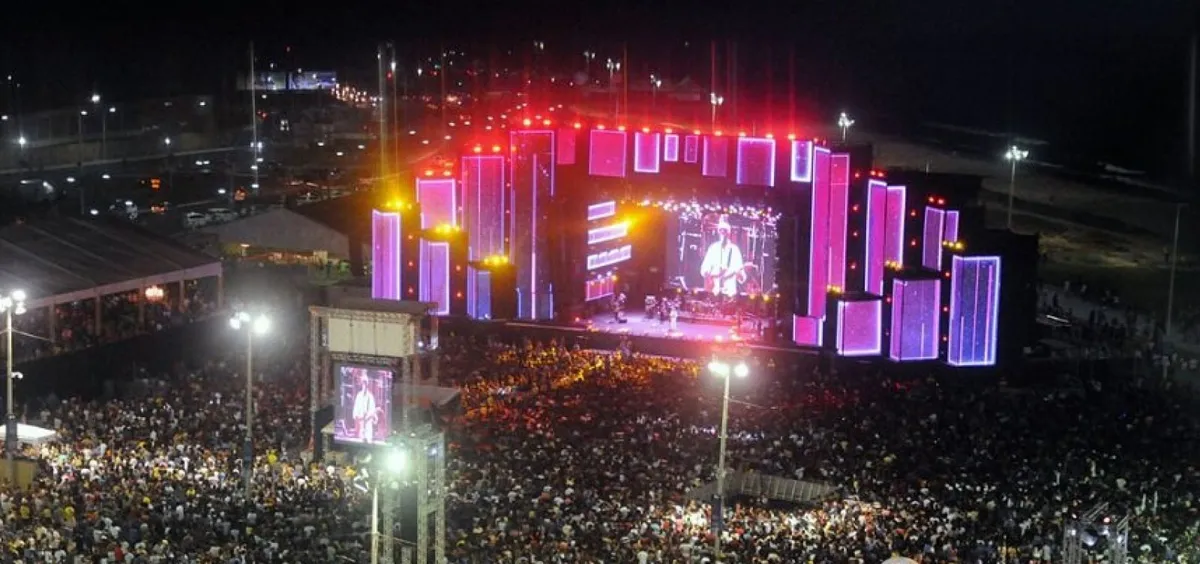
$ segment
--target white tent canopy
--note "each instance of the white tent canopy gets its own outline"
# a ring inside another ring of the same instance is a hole
[[[32,444],[40,444],[51,440],[57,435],[56,431],[49,429],[21,423],[17,423],[17,429],[18,441],[23,443]]]
[[[883,562],[883,564],[919,564],[915,560],[905,557],[895,556]]]

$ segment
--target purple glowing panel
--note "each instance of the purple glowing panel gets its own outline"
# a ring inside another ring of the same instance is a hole
[[[492,277],[490,271],[468,267],[467,305],[468,311],[468,316],[474,319],[491,319],[491,305]]]
[[[657,133],[636,132],[634,136],[634,171],[640,173],[660,173],[661,144],[661,135]]]
[[[828,264],[829,248],[829,186],[830,152],[827,148],[819,147],[814,150],[814,167],[811,193],[809,250],[808,315],[814,317],[824,317],[827,293],[830,285]]]
[[[576,164],[576,148],[579,131],[572,128],[561,128],[557,131],[556,140],[557,145],[555,153],[557,165],[572,165]]]
[[[899,266],[903,266],[906,204],[906,186],[888,186],[887,191],[887,205],[884,232],[885,261],[894,263]]]
[[[457,207],[456,184],[455,180],[450,178],[432,179],[418,178],[416,182],[417,199],[421,207],[421,228],[426,229],[442,225],[458,226]]]
[[[587,268],[589,271],[607,267],[632,259],[632,245],[624,245],[617,248],[602,252],[591,254],[586,258]]]
[[[505,158],[499,155],[473,155],[462,157],[461,198],[464,228],[467,234],[468,260],[478,260],[485,257],[504,253],[505,246],[503,229],[505,209]]]
[[[928,269],[937,271],[941,270],[943,246],[943,234],[945,215],[944,210],[927,206],[925,211],[923,231],[922,250],[922,266]]]
[[[985,256],[965,257],[954,255],[952,259],[949,327],[947,361],[952,366],[990,366],[995,364],[996,360],[1001,260],[999,256]]]
[[[738,137],[737,149],[736,180],[738,185],[745,185],[767,187],[775,187],[776,147],[775,140],[770,138]]]
[[[627,132],[607,130],[591,130],[590,136],[589,175],[621,178],[626,177]]]
[[[372,297],[376,299],[401,300],[401,218],[399,213],[376,211],[372,215]]]
[[[823,345],[823,333],[824,319],[820,317],[812,317],[793,315],[793,340],[795,344],[802,346],[808,346],[819,347]]]
[[[940,331],[940,313],[941,283],[940,279],[918,280],[905,280],[895,279],[893,283],[890,345],[889,358],[894,361],[911,361],[936,359],[938,355],[938,342]]]
[[[593,221],[610,217],[616,214],[616,201],[607,201],[588,206],[587,215],[588,221]]]
[[[811,182],[813,173],[813,153],[814,145],[812,141],[804,140],[792,140],[790,143],[790,180],[793,182]]]
[[[837,341],[836,346],[837,354],[841,356],[856,357],[880,355],[882,351],[882,300],[875,299],[867,301],[843,301],[838,304],[838,313],[836,337]]]
[[[846,284],[849,201],[848,203],[850,164],[848,154],[833,154],[830,159],[829,239],[829,284],[845,290]]]
[[[703,143],[703,151],[704,157],[702,165],[702,175],[708,177],[726,177],[728,173],[729,153],[729,138],[721,136],[705,136]]]
[[[944,231],[944,240],[952,242],[956,242],[959,241],[959,211],[955,210],[947,210],[945,214]]]
[[[867,187],[867,208],[865,254],[865,292],[875,295],[883,295],[884,273],[886,260],[885,251],[885,235],[887,200],[887,188],[886,183],[876,180],[869,180]]]
[[[594,245],[619,239],[627,236],[629,225],[627,222],[622,222],[611,225],[589,229],[587,235],[589,245]]]
[[[684,140],[684,162],[687,164],[693,164],[699,161],[699,136],[695,135],[687,135]]]
[[[449,243],[421,240],[420,245],[420,264],[419,268],[420,288],[419,297],[421,301],[437,303],[433,313],[437,315],[445,315],[449,314],[450,299],[449,264],[450,258]]]
[[[668,162],[678,162],[679,158],[679,144],[680,140],[678,134],[666,134],[664,138],[664,142],[663,161]]]

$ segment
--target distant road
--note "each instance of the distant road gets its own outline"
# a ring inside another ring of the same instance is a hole
[[[34,176],[46,172],[57,172],[73,170],[79,168],[79,165],[72,163],[67,164],[39,167],[35,169],[21,168],[15,168],[0,170],[0,177],[15,176]],[[126,163],[141,162],[164,159],[167,155],[161,154],[122,159],[111,159],[90,161],[82,163],[82,168],[89,168],[116,165]],[[240,148],[232,147],[215,148],[187,151],[172,152],[170,155],[174,157],[213,154],[233,151]]]

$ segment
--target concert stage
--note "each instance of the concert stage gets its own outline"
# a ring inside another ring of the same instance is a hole
[[[578,327],[593,332],[600,332],[638,337],[652,337],[713,342],[739,342],[743,340],[734,330],[735,323],[677,321],[675,331],[670,330],[670,323],[661,321],[656,318],[647,318],[643,311],[627,311],[625,315],[626,323],[615,322],[612,312],[598,313],[581,321]],[[743,335],[748,343],[758,340],[753,328],[749,323],[745,323]]]

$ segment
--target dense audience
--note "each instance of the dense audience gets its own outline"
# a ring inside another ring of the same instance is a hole
[[[895,553],[929,562],[1058,561],[1064,521],[1102,501],[1112,505],[1112,516],[1132,515],[1130,551],[1136,562],[1194,561],[1200,476],[1197,472],[1197,428],[1179,392],[1136,380],[1103,381],[1072,392],[1021,392],[925,378],[898,379],[884,366],[851,365],[835,373],[757,358],[750,378],[733,382],[728,467],[832,484],[839,493],[809,506],[784,506],[760,499],[734,499],[724,515],[725,562],[881,562]],[[29,490],[8,489],[0,497],[0,530],[5,562],[316,562],[367,561],[369,499],[351,483],[362,467],[308,460],[306,334],[275,336],[273,348],[258,360],[255,481],[250,499],[241,494],[243,418],[238,355],[221,353],[206,364],[146,376],[116,401],[48,400],[27,415],[60,431],[56,440],[24,449],[43,469]],[[442,381],[462,387],[462,411],[440,421],[450,440],[449,561],[454,563],[615,562],[712,562],[709,508],[686,497],[690,490],[713,479],[721,384],[693,361],[576,350],[552,343],[512,346],[446,338],[442,354]]]

